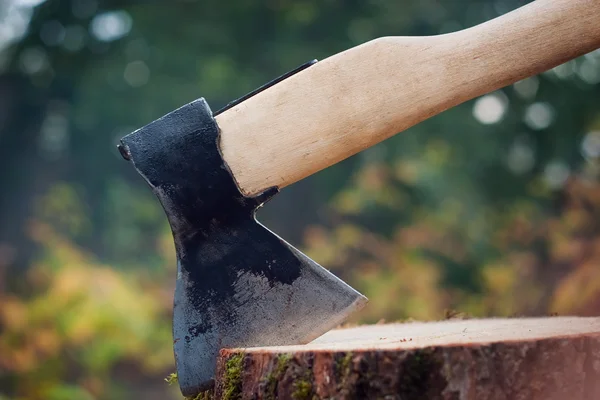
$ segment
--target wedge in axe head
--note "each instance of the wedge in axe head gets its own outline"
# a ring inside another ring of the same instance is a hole
[[[539,0],[473,28],[438,36],[380,38],[335,55],[317,63],[312,62],[227,106],[223,112],[213,113],[202,98],[176,110],[123,138],[120,151],[146,180],[165,208],[175,241],[178,268],[174,306],[174,347],[180,386],[186,396],[210,387],[214,377],[215,361],[220,348],[296,344],[308,342],[340,323],[351,313],[365,305],[366,298],[254,220],[254,212],[282,188],[346,158],[451,107],[543,71],[600,47],[600,3],[592,0]]]
[[[174,346],[179,384],[184,395],[192,395],[211,386],[219,350],[223,347],[242,347],[307,343],[339,324],[352,312],[362,307],[366,301],[365,297],[256,221],[254,212],[279,191],[274,187],[254,197],[246,197],[240,193],[218,150],[219,129],[205,100],[199,99],[172,112],[123,138],[120,150],[146,180],[162,204],[172,229],[177,255],[177,271],[173,324]]]

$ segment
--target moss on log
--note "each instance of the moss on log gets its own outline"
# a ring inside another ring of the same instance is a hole
[[[307,345],[222,350],[217,365],[215,399],[285,399],[306,400],[323,399],[482,400],[583,400],[600,399],[600,318],[551,317],[534,319],[492,319],[377,325],[335,330]]]

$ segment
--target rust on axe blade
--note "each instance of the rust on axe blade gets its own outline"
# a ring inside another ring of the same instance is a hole
[[[124,137],[119,149],[145,179],[163,206],[172,230],[177,256],[177,274],[174,301],[173,335],[176,364],[181,392],[188,397],[213,386],[218,351],[224,347],[232,348],[307,343],[344,321],[348,315],[364,306],[368,299],[255,220],[255,211],[279,191],[273,188],[256,197],[250,198],[241,194],[218,149],[219,129],[207,102],[201,97]]]

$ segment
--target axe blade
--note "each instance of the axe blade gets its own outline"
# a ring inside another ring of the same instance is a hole
[[[279,191],[275,187],[254,198],[243,197],[218,151],[219,130],[208,104],[200,98],[122,138],[120,149],[125,158],[132,161],[136,169],[146,180],[161,202],[171,226],[177,254],[177,276],[174,300],[174,318],[173,322],[174,350],[180,387],[184,396],[193,395],[212,386],[219,349],[225,347],[245,347],[307,343],[341,323],[353,312],[363,307],[367,301],[365,297],[256,221],[254,212]]]

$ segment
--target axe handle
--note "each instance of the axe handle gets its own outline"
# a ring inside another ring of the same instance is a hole
[[[221,130],[220,143],[222,154],[242,192],[247,195],[255,195],[272,186],[284,187],[357,153],[449,108],[522,79],[542,72],[600,47],[600,0],[537,0],[512,12],[474,27],[449,34],[425,37],[386,37],[377,39],[332,56],[258,94],[217,116],[216,120]]]

